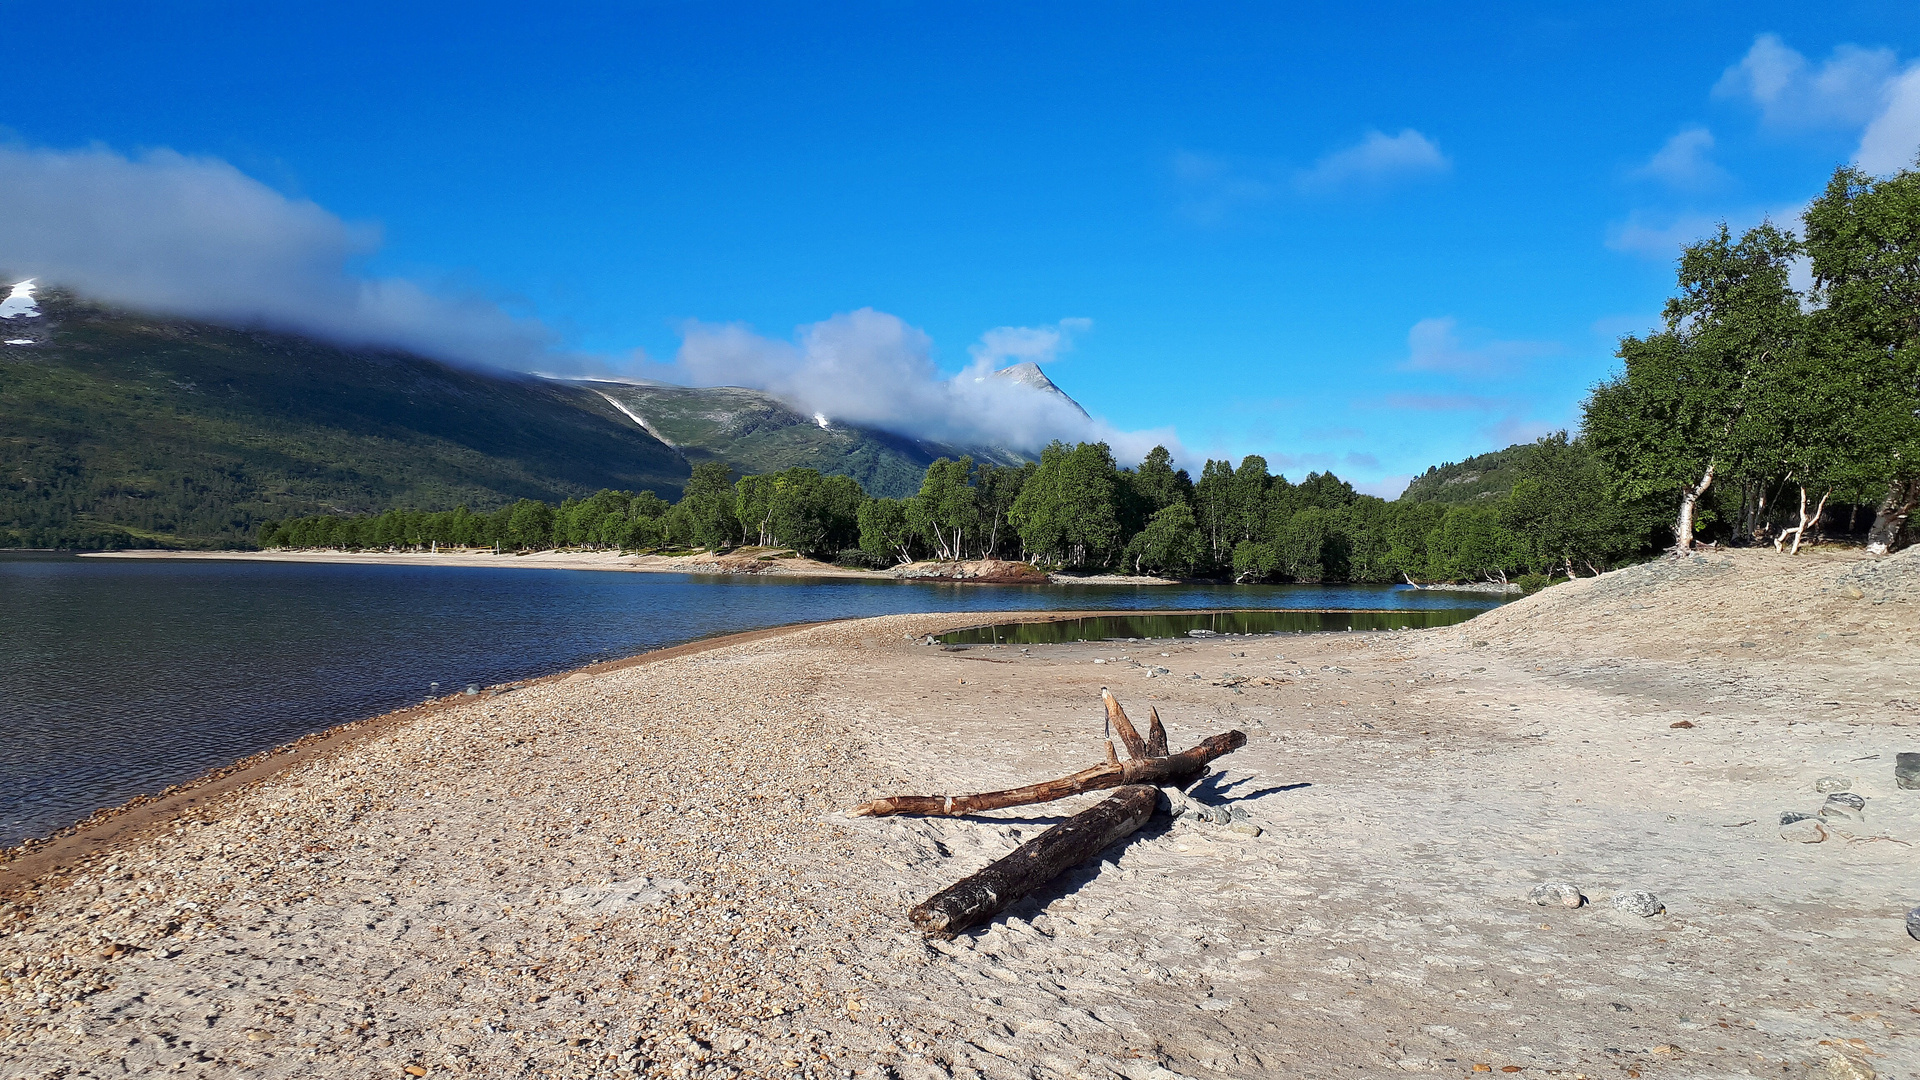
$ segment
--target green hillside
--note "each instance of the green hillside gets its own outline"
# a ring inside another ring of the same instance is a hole
[[[492,509],[524,497],[552,501],[608,488],[677,494],[689,470],[687,462],[586,387],[494,371],[465,370],[391,351],[342,348],[287,334],[238,330],[109,310],[55,290],[44,290],[39,318],[7,320],[4,338],[32,340],[32,345],[0,345],[0,546],[245,545],[261,521],[322,512],[370,512],[391,507]]]
[[[1448,504],[1492,503],[1511,492],[1533,444],[1516,444],[1501,450],[1479,455],[1461,462],[1430,467],[1425,473],[1413,479],[1398,500],[1405,502],[1434,502]]]
[[[919,491],[928,464],[937,458],[971,455],[977,463],[1018,464],[1027,459],[1007,451],[953,447],[918,441],[879,431],[834,423],[824,426],[764,392],[736,387],[698,388],[625,382],[595,381],[578,384],[613,398],[644,422],[650,431],[679,450],[691,462],[722,460],[742,474],[768,474],[795,467],[810,467],[825,474],[850,476],[876,497],[904,497]]]

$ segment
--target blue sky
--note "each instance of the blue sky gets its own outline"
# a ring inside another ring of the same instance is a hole
[[[1609,372],[1614,338],[1653,325],[1679,244],[1723,216],[1737,225],[1796,211],[1845,160],[1892,168],[1920,148],[1920,25],[1909,4],[1349,5],[1306,13],[1271,5],[628,4],[557,13],[529,5],[156,5],[0,2],[0,21],[32,46],[8,48],[0,204],[33,209],[0,229],[0,269],[65,277],[167,308],[258,290],[257,310],[314,326],[335,318],[422,348],[539,368],[595,363],[641,374],[700,371],[710,378],[812,362],[818,343],[851,340],[894,375],[1032,357],[1114,432],[1176,437],[1189,460],[1259,452],[1293,477],[1323,467],[1390,495],[1407,474],[1575,422],[1584,390]],[[896,384],[841,365],[839,382],[891,395]],[[852,419],[884,418],[888,404],[857,401],[832,399]],[[271,291],[338,293],[330,308]]]

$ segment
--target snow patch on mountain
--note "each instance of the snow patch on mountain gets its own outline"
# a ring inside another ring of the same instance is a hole
[[[811,416],[815,423],[823,430],[831,430],[829,419],[822,413],[816,412]]]
[[[669,447],[675,447],[674,443],[652,427],[645,418],[611,395],[604,392],[596,390],[609,404],[633,421],[645,431],[656,439]]]
[[[0,318],[10,319],[38,317],[41,313],[35,298],[35,283],[33,278],[13,284],[9,294],[4,300],[0,300]],[[9,344],[19,344],[10,340]]]

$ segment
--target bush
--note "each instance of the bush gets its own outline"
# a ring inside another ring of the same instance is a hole
[[[1530,595],[1544,588],[1549,584],[1551,579],[1546,575],[1538,573],[1527,573],[1516,578],[1515,582],[1522,590],[1524,594]]]

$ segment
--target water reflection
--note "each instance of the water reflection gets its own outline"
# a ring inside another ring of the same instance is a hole
[[[1125,615],[1085,617],[1046,622],[1002,623],[959,630],[936,638],[940,643],[959,645],[1000,644],[1026,645],[1088,641],[1191,637],[1194,631],[1203,631],[1207,636],[1350,631],[1378,631],[1447,626],[1462,622],[1478,614],[1478,609],[1391,611],[1278,610],[1215,611],[1194,613],[1148,612]]]

